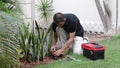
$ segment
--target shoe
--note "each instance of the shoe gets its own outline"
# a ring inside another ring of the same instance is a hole
[[[88,43],[89,41],[88,37],[84,37],[83,39],[84,43]]]

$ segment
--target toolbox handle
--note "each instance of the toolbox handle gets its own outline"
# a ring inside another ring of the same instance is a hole
[[[99,45],[98,43],[97,43],[92,43],[90,44]]]
[[[102,48],[104,46],[102,46],[97,43],[91,42],[93,43],[86,43],[89,44],[93,44],[95,48]]]
[[[89,44],[100,45],[98,43],[93,42],[91,43],[87,43],[85,44]]]
[[[97,43],[91,43],[95,45],[94,47],[97,48],[102,48],[104,46],[102,46]]]

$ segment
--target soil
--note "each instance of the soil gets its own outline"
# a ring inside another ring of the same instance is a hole
[[[46,56],[43,61],[30,62],[27,61],[23,58],[20,59],[20,64],[21,62],[20,68],[31,68],[37,65],[41,65],[49,63],[53,62],[52,61],[60,59],[65,58],[65,55],[61,55],[58,57],[56,57],[52,55],[49,57]]]
[[[31,62],[25,60],[24,58],[20,59],[20,64],[21,62],[20,68],[31,68],[37,65],[45,64],[50,63],[54,60],[48,57],[45,57],[43,61],[39,61]]]
[[[49,57],[46,56],[43,61],[29,62],[24,59],[25,58],[20,59],[21,65],[20,64],[21,67],[19,68],[31,68],[37,65],[41,65],[45,64],[50,63],[55,60],[60,59],[66,57],[62,55],[58,57],[51,56]],[[92,34],[86,33],[85,32],[85,37],[87,37],[88,38],[90,42],[95,42],[103,40],[108,40],[112,38],[113,37],[108,35],[102,34],[94,34],[90,33]]]

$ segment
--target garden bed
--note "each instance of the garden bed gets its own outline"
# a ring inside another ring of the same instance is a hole
[[[37,65],[42,65],[50,63],[54,61],[55,60],[62,59],[66,57],[62,55],[58,57],[50,56],[51,57],[46,56],[43,61],[39,61],[31,62],[27,61],[23,58],[20,59],[20,64],[21,62],[20,68],[31,68]]]
[[[23,58],[20,59],[20,64],[21,62],[20,68],[31,68],[37,65],[45,64],[50,63],[54,60],[48,57],[45,57],[43,61],[39,61],[31,62],[27,61]]]

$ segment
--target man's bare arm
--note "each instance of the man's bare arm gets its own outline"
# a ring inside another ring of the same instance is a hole
[[[69,48],[73,41],[75,36],[75,32],[71,33],[70,32],[69,37],[70,37],[66,43],[65,43],[63,48],[61,48],[62,52],[64,52]]]

